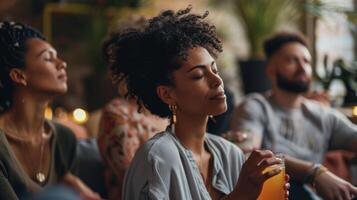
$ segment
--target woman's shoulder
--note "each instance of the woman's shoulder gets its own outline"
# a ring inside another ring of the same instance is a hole
[[[75,166],[75,154],[77,146],[77,140],[73,132],[67,127],[58,122],[52,120],[48,120],[46,123],[52,128],[52,132],[53,134],[51,140],[52,140],[51,145],[52,143],[52,154],[55,158],[54,160],[56,167],[56,172],[60,178],[62,176],[66,173],[73,167]]]
[[[178,151],[176,147],[176,145],[174,141],[174,136],[170,133],[166,131],[164,131],[157,134],[151,138],[145,143],[141,149],[149,156],[164,156],[167,154],[177,153]]]
[[[175,160],[179,160],[179,151],[177,145],[174,140],[174,136],[168,132],[164,131],[157,134],[151,138],[139,148],[134,158],[134,163],[139,161],[140,163],[143,162],[151,163],[151,162],[163,160],[166,161],[170,161],[175,162]]]
[[[223,156],[227,157],[238,158],[244,158],[244,154],[241,150],[241,149],[231,142],[220,136],[215,135],[208,133],[206,135],[206,139],[207,141],[217,152],[218,153]]]
[[[72,155],[75,150],[77,144],[77,140],[72,130],[66,126],[58,122],[52,120],[48,120],[46,123],[51,127],[52,131],[51,139],[52,141],[52,145],[54,145],[56,150],[58,150],[67,155],[72,156]]]
[[[52,130],[52,132],[54,135],[56,139],[56,141],[67,143],[65,142],[75,142],[76,140],[76,138],[72,130],[68,127],[58,122],[51,120],[47,120],[49,121],[46,121]]]

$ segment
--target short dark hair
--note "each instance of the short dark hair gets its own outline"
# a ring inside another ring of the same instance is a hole
[[[9,75],[11,69],[16,68],[25,68],[25,54],[27,50],[26,41],[31,38],[38,38],[44,40],[46,39],[40,32],[33,28],[20,23],[4,21],[5,22],[0,22],[0,114],[4,112],[10,108],[12,104],[13,99],[12,98],[14,87],[13,83]]]
[[[264,44],[263,44],[265,55],[268,59],[280,49],[284,44],[289,43],[296,42],[301,44],[305,46],[306,47],[308,47],[308,44],[306,39],[302,34],[298,33],[283,31],[285,32],[279,32],[271,36],[271,37],[264,41]]]
[[[161,117],[169,117],[171,113],[168,107],[159,97],[156,92],[157,85],[169,85],[174,86],[172,79],[172,73],[176,70],[180,68],[180,61],[186,59],[188,50],[199,46],[205,48],[215,58],[222,49],[221,41],[219,40],[214,26],[204,21],[209,12],[206,12],[202,15],[190,14],[191,8],[190,6],[185,9],[175,12],[171,10],[167,10],[155,17],[147,20],[140,28],[130,28],[112,35],[103,45],[104,55],[110,68],[113,79],[116,83],[122,80],[126,82],[128,92],[124,96],[136,99],[140,110],[141,106],[145,106],[152,113]]]

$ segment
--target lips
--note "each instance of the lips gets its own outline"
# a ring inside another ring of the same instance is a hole
[[[58,79],[62,80],[67,81],[67,75],[65,73],[60,75],[59,74]]]
[[[217,93],[208,99],[213,100],[221,100],[226,98],[226,96],[224,92],[223,91],[218,93]]]

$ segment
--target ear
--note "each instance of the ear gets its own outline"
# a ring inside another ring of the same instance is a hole
[[[26,78],[27,79],[25,74],[24,71],[18,68],[14,68],[10,70],[9,75],[13,82],[15,82],[17,84],[26,86],[27,84]]]
[[[176,100],[173,89],[171,86],[158,85],[160,86],[157,86],[156,91],[158,96],[165,104],[172,105],[176,105]]]

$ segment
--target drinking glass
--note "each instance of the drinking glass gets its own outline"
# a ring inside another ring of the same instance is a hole
[[[264,173],[265,173],[277,168],[281,168],[281,171],[276,175],[272,177],[265,181],[263,188],[258,198],[258,200],[284,200],[285,198],[285,188],[284,186],[286,182],[285,177],[285,171],[284,156],[281,154],[276,154],[275,157],[282,159],[282,163],[271,166],[266,168],[263,172]]]

